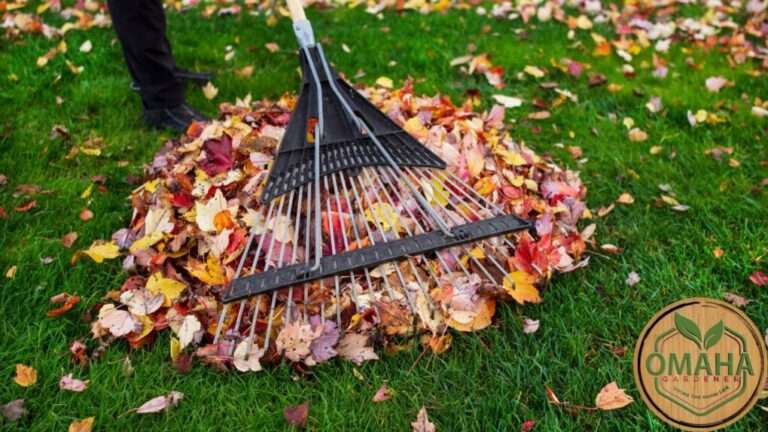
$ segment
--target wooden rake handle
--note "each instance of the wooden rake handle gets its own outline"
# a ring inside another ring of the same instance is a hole
[[[300,0],[286,0],[289,11],[293,22],[302,21],[306,21],[306,17],[303,6]]]

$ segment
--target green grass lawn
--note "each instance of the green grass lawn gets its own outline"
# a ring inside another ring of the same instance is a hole
[[[588,31],[580,34],[581,46],[566,38],[567,29],[557,24],[539,25],[519,34],[520,22],[499,22],[468,11],[426,15],[385,13],[382,20],[358,10],[310,11],[315,27],[337,69],[352,77],[361,68],[368,84],[385,75],[399,82],[413,75],[420,93],[447,93],[458,103],[468,89],[479,88],[486,108],[496,93],[522,97],[528,103],[507,113],[514,137],[580,173],[589,189],[588,204],[593,210],[611,203],[624,191],[636,197],[633,205],[622,205],[598,220],[598,243],[613,243],[625,249],[621,255],[593,254],[588,268],[554,278],[545,291],[543,304],[532,306],[501,305],[494,326],[478,334],[458,335],[450,351],[437,357],[427,355],[414,366],[419,348],[358,367],[340,360],[315,368],[311,377],[296,377],[285,365],[256,374],[221,373],[197,364],[189,375],[178,375],[168,362],[167,333],[151,348],[133,352],[120,343],[108,349],[103,359],[82,370],[69,362],[68,346],[75,338],[88,338],[88,322],[80,317],[109,289],[117,289],[125,277],[117,261],[98,265],[86,259],[71,267],[70,255],[128,223],[130,212],[128,175],[137,175],[169,135],[141,129],[139,98],[128,89],[129,80],[117,42],[109,28],[67,34],[69,52],[39,69],[34,62],[53,45],[40,36],[0,42],[0,173],[9,176],[8,184],[0,187],[0,205],[10,213],[10,220],[0,219],[0,270],[19,267],[14,279],[0,278],[0,403],[25,397],[30,414],[18,422],[0,424],[5,430],[64,430],[73,419],[96,416],[95,430],[279,430],[287,427],[282,415],[283,406],[310,401],[309,430],[406,430],[423,404],[440,430],[518,430],[524,420],[536,420],[536,430],[667,430],[640,402],[632,377],[631,356],[634,342],[646,321],[663,306],[690,295],[720,298],[727,290],[755,300],[745,310],[762,329],[768,327],[768,291],[749,282],[748,274],[766,268],[768,197],[760,182],[767,174],[766,120],[750,115],[751,99],[768,96],[768,80],[750,75],[751,65],[731,69],[721,54],[695,49],[686,54],[673,44],[668,79],[657,80],[639,64],[651,61],[650,49],[635,58],[636,79],[624,78],[619,57],[594,58]],[[197,11],[169,15],[170,37],[179,63],[196,69],[217,71],[218,98],[208,102],[197,88],[189,88],[189,101],[210,114],[216,112],[216,103],[246,96],[274,98],[299,86],[294,39],[287,19],[271,29],[262,18],[247,16],[205,19]],[[600,387],[614,380],[638,400],[628,407],[614,412],[570,414],[548,403],[544,386],[550,386],[560,399],[591,406]],[[580,98],[553,110],[549,120],[527,120],[533,98],[553,99],[553,94],[530,77],[519,81],[516,74],[529,64],[547,67],[551,74],[542,80],[557,81]],[[467,77],[448,65],[452,58],[466,54],[469,43],[506,69],[506,89],[495,90],[480,76]],[[566,56],[585,62],[623,88],[615,93],[553,70],[549,62]],[[179,406],[166,414],[139,416],[128,412],[148,399],[174,389],[187,395]],[[84,297],[73,312],[59,318],[46,318],[49,297],[64,290]],[[727,123],[690,127],[685,111],[710,110],[722,99]],[[107,144],[101,156],[64,159],[72,145],[92,136],[102,136]],[[37,207],[26,214],[12,210],[29,199],[12,195],[19,184],[36,184],[50,192],[36,196]],[[36,367],[39,383],[25,390],[12,382],[16,362]],[[58,378],[69,372],[92,383],[82,395],[58,390]],[[665,183],[690,210],[682,213],[655,204]],[[730,430],[756,431],[768,422],[767,414],[757,409]],[[737,169],[704,154],[714,146],[733,146]],[[630,142],[621,120],[630,116],[650,137],[643,143]],[[704,87],[705,78],[720,74],[736,85],[711,94]],[[95,191],[87,201],[80,197],[95,175],[106,175],[106,193]],[[392,400],[374,405],[369,399],[384,381],[396,392]],[[70,142],[48,139],[53,124],[65,125],[72,134]],[[523,316],[541,320],[541,329],[531,336],[521,333]],[[643,107],[651,96],[661,96],[666,109],[655,116]],[[70,230],[80,233],[75,247],[66,250],[58,240]],[[579,165],[565,149],[579,145],[588,161]],[[63,63],[65,57],[86,68],[80,75],[72,75]],[[251,78],[239,78],[233,71],[249,64],[256,68]],[[136,373],[125,378],[120,365],[129,355]],[[77,214],[86,206],[96,213],[92,221],[82,223]],[[643,279],[631,288],[624,281],[632,270]],[[90,55],[76,50],[88,38],[94,43]],[[275,41],[282,49],[272,55],[263,44]],[[226,46],[235,48],[234,59],[225,62]],[[693,58],[701,69],[688,68],[685,58]],[[627,346],[627,354],[619,357],[611,350]],[[726,252],[719,260],[712,255],[717,246]],[[655,145],[663,147],[657,156],[648,151]],[[55,261],[44,266],[40,258],[51,256]]]

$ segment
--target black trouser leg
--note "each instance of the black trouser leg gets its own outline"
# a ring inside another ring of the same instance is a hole
[[[174,73],[176,66],[166,34],[166,20],[161,0],[107,0],[108,6],[116,33],[122,46],[124,55],[130,74],[140,87],[142,100],[146,109],[174,107],[184,102],[184,90],[181,82],[175,78]]]

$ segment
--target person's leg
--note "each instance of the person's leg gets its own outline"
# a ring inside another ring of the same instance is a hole
[[[112,17],[113,25],[120,41],[128,68],[134,80],[138,84],[145,109],[154,109],[175,107],[184,103],[184,92],[183,85],[175,76],[176,65],[166,35],[166,25],[165,16],[161,0],[108,0],[108,7]]]

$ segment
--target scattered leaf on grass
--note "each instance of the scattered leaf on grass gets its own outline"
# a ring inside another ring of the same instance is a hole
[[[156,397],[146,402],[136,409],[136,413],[141,414],[145,414],[156,413],[169,410],[169,409],[175,407],[183,399],[184,395],[183,393],[176,391],[172,391],[166,395]]]
[[[91,41],[87,40],[81,44],[79,48],[79,51],[85,53],[89,53],[92,51],[93,45]]]
[[[0,413],[3,417],[9,421],[16,421],[27,413],[27,411],[24,407],[25,399],[17,399],[0,406]]]
[[[63,303],[62,305],[58,307],[47,312],[47,316],[52,317],[57,317],[62,315],[71,310],[80,300],[80,296],[76,295],[70,295],[66,293],[62,293],[62,295],[56,296],[50,300],[54,304]],[[55,299],[55,302],[54,299],[56,297],[60,297]]]
[[[633,271],[628,274],[628,275],[625,281],[628,286],[632,287],[639,283],[641,280],[640,276],[635,272]]]
[[[15,208],[15,211],[21,213],[25,213],[33,209],[37,206],[37,202],[36,200],[32,200],[22,205]]]
[[[94,216],[94,214],[90,209],[86,208],[85,208],[83,209],[82,209],[79,215],[79,218],[83,221],[87,221],[91,220]]]
[[[429,421],[428,415],[426,407],[422,406],[422,407],[418,413],[415,421],[411,423],[412,429],[413,432],[436,432],[436,427],[433,423]]]
[[[5,273],[5,277],[9,279],[13,279],[15,276],[17,272],[17,267],[16,265],[12,265]]]
[[[265,48],[271,53],[275,53],[279,51],[280,49],[279,45],[278,44],[273,42],[270,42],[265,44]]]
[[[25,387],[29,387],[35,384],[37,380],[37,372],[34,368],[27,366],[23,364],[16,364],[16,375],[13,381],[20,386]]]
[[[539,330],[540,322],[539,320],[533,320],[526,318],[523,321],[523,333],[526,334],[532,334]]]
[[[211,100],[215,98],[218,93],[218,89],[209,81],[206,85],[202,87],[202,91],[206,99]]]
[[[286,421],[292,426],[299,428],[305,428],[307,420],[309,411],[309,402],[305,402],[298,405],[285,407],[283,411],[283,415]]]
[[[633,402],[633,398],[625,393],[625,390],[619,388],[616,382],[611,382],[602,388],[596,397],[595,403],[596,407],[602,410],[612,410],[622,408]]]
[[[521,106],[523,102],[521,98],[502,95],[497,94],[492,96],[494,100],[502,105],[506,108],[516,108]]]
[[[722,248],[718,247],[717,247],[713,249],[713,254],[715,258],[719,259],[724,255],[724,251]]]
[[[617,200],[618,203],[627,205],[632,204],[635,202],[634,197],[630,194],[626,192],[620,195]]]
[[[102,263],[104,260],[117,258],[119,255],[119,249],[115,241],[108,242],[97,240],[87,250],[82,251],[97,263]]]
[[[724,299],[734,305],[738,307],[745,307],[752,301],[734,293],[726,292],[724,295]]]
[[[68,432],[91,432],[94,421],[95,421],[95,417],[88,417],[81,420],[75,420],[69,425]]]
[[[648,134],[642,130],[638,128],[633,128],[629,130],[628,135],[630,141],[635,142],[642,142],[648,139]]]
[[[59,382],[59,389],[66,390],[74,392],[82,392],[87,389],[89,381],[84,381],[79,379],[73,378],[73,374],[72,373],[62,376]]]
[[[760,286],[765,286],[768,282],[768,275],[767,275],[761,271],[757,271],[753,273],[752,273],[749,278],[755,285]]]
[[[382,402],[391,399],[391,391],[385,382],[381,387],[377,390],[372,399],[373,402]]]

